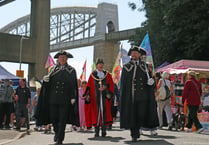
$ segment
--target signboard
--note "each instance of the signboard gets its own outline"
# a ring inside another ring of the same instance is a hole
[[[16,75],[17,77],[21,77],[24,78],[24,71],[22,70],[16,70]]]

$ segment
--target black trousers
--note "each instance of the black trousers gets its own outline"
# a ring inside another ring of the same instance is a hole
[[[117,113],[118,109],[118,106],[116,106],[112,105],[111,108],[111,114],[113,118],[116,118]]]
[[[1,127],[4,120],[5,115],[6,117],[5,126],[8,127],[10,122],[11,107],[11,103],[7,102],[3,103],[1,103],[1,105],[0,109],[1,107],[0,112],[0,125]]]
[[[196,106],[188,105],[189,112],[188,117],[188,122],[186,126],[188,128],[192,128],[192,124],[194,123],[197,130],[201,128],[202,128],[202,126],[199,121],[197,117],[197,113],[199,106]]]
[[[6,116],[5,126],[8,127],[10,122],[10,121],[11,107],[12,103],[6,102],[1,105],[3,105],[2,112],[3,113],[2,116],[3,117],[1,120],[0,118],[1,122],[0,121],[1,125],[4,119],[4,115],[5,116]]]
[[[3,103],[0,103],[0,128],[3,128],[3,123],[2,125],[3,121],[3,117],[4,119],[3,114]]]
[[[16,104],[16,127],[18,130],[21,126],[21,118],[24,117],[25,117],[26,125],[26,126],[29,131],[30,125],[29,127],[29,122],[28,109],[26,107],[27,104]]]
[[[65,131],[67,120],[67,118],[69,113],[68,109],[69,111],[69,104],[50,104],[50,119],[51,119],[55,134],[56,137],[59,142],[62,142],[64,139],[65,135]]]

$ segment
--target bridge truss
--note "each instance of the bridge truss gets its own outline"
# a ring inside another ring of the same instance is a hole
[[[62,46],[63,49],[71,48],[79,46],[84,46],[91,44],[93,38],[94,38],[96,26],[96,7],[63,7],[59,8],[55,8],[51,10],[50,25],[50,43],[51,47],[50,49],[51,51],[55,51],[59,50]],[[28,15],[21,18],[20,18],[4,27],[4,28],[0,29],[0,32],[26,36],[30,37],[30,15]]]

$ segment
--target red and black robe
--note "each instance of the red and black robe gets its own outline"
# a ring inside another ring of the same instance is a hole
[[[93,71],[90,76],[88,81],[86,90],[84,94],[84,96],[88,96],[91,98],[88,100],[86,100],[85,107],[85,116],[87,128],[91,128],[93,126],[91,125],[96,126],[100,125],[101,127],[101,117],[100,100],[100,96],[102,96],[103,108],[103,120],[105,125],[108,125],[113,123],[111,113],[111,99],[113,95],[114,88],[114,84],[112,78],[112,77],[109,72],[103,70],[104,76],[105,77],[100,79],[97,75],[97,71]],[[106,90],[105,90],[101,92],[98,90],[100,87],[100,83],[98,82],[100,82],[107,87]]]

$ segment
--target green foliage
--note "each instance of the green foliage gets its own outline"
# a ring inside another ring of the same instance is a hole
[[[146,11],[147,20],[143,23],[142,27],[136,36],[132,37],[129,41],[133,44],[139,45],[147,31],[149,32],[153,55],[155,66],[160,64],[165,61],[173,62],[182,59],[205,60],[209,60],[209,1],[207,0],[146,0],[142,0],[143,6],[138,9]],[[137,9],[137,5],[129,3],[129,5],[132,8]]]

